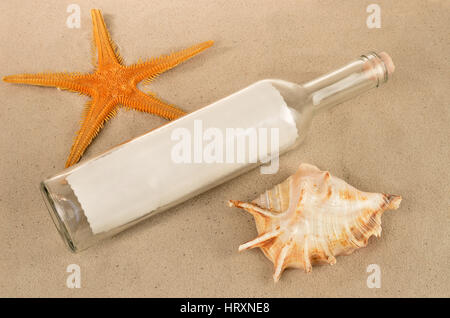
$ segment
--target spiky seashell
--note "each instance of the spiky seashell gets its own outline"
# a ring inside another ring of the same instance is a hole
[[[273,280],[278,281],[284,269],[289,267],[302,268],[307,272],[312,271],[312,264],[327,263],[332,265],[336,263],[335,255],[347,255],[359,248],[366,246],[369,238],[373,235],[379,237],[381,233],[381,215],[387,209],[397,209],[401,201],[401,196],[378,193],[362,192],[326,171],[320,171],[317,167],[307,164],[301,164],[297,172],[281,183],[261,195],[250,203],[230,200],[229,205],[244,209],[253,215],[259,236],[253,240],[240,246],[239,251],[259,247],[274,264]]]

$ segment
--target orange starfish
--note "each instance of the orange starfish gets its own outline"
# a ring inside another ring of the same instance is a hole
[[[208,41],[169,55],[151,59],[141,63],[125,66],[107,30],[100,10],[94,9],[90,11],[93,23],[93,31],[94,43],[97,48],[98,64],[94,73],[83,74],[77,73],[67,73],[25,74],[2,77],[5,82],[45,86],[51,86],[78,92],[93,98],[86,106],[80,127],[65,166],[68,167],[78,162],[84,152],[103,126],[105,122],[115,115],[119,104],[129,108],[153,114],[172,120],[184,115],[183,111],[161,101],[152,95],[148,95],[139,90],[136,86],[139,82],[145,79],[151,80],[161,73],[172,68],[199,53],[212,45],[214,41]]]

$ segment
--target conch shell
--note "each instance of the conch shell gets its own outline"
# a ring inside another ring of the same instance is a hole
[[[373,235],[379,237],[381,233],[381,215],[386,209],[398,209],[402,198],[396,195],[362,192],[326,171],[320,171],[317,167],[307,164],[301,164],[297,172],[278,185],[264,193],[250,203],[230,200],[228,205],[244,209],[253,215],[259,236],[253,240],[241,245],[239,251],[259,247],[274,264],[274,282],[278,281],[284,269],[289,267],[302,268],[307,272],[311,272],[313,264],[327,263],[333,265],[337,262],[334,256],[351,254],[356,249],[366,246],[369,238]]]

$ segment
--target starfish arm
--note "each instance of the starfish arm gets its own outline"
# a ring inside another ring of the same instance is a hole
[[[106,27],[101,11],[98,9],[91,9],[91,15],[93,26],[93,38],[96,49],[97,47],[98,63],[98,67],[102,68],[101,67],[112,64],[121,64],[122,60],[117,51],[117,47],[111,39],[110,35]]]
[[[165,103],[160,100],[152,95],[148,95],[136,88],[133,91],[133,93],[121,99],[120,101],[124,106],[140,111],[160,116],[164,118],[172,120],[180,117],[186,114],[185,112],[171,105]]]
[[[39,73],[37,74],[24,74],[12,75],[3,77],[3,81],[11,83],[34,85],[40,86],[55,87],[72,91],[75,91],[87,95],[91,95],[93,91],[90,82],[91,74],[63,73]]]
[[[134,76],[135,84],[145,79],[151,80],[160,74],[170,69],[187,60],[206,49],[212,46],[214,42],[212,41],[207,41],[175,53],[148,60],[148,61],[142,63],[138,63],[127,67]]]
[[[117,101],[111,98],[104,96],[96,96],[87,104],[82,118],[80,130],[78,132],[75,138],[68,158],[66,162],[66,168],[78,162],[85,151],[94,138],[95,138],[106,121],[115,116],[116,112]]]

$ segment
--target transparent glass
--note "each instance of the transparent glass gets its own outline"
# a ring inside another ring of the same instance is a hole
[[[384,55],[371,52],[336,70],[302,85],[275,79],[268,79],[257,82],[221,100],[160,127],[89,160],[71,167],[41,183],[41,190],[52,218],[66,245],[74,252],[87,248],[102,240],[126,229],[139,222],[212,188],[264,163],[266,168],[282,154],[297,146],[304,140],[314,114],[355,96],[371,88],[377,87],[387,81],[392,61]],[[206,156],[208,146],[201,143],[210,140],[224,136],[225,152],[223,160],[217,159],[217,149]],[[240,134],[248,139],[244,153],[240,152]],[[251,150],[253,136],[258,143],[257,157]],[[187,148],[183,148],[186,135],[193,136]],[[181,156],[179,150],[189,148],[189,156]],[[262,138],[269,146],[260,148]],[[234,129],[235,134],[228,135],[229,128]],[[230,151],[237,156],[228,158]],[[265,138],[261,137],[260,132],[267,133]],[[196,144],[196,139],[199,132],[201,136]]]

